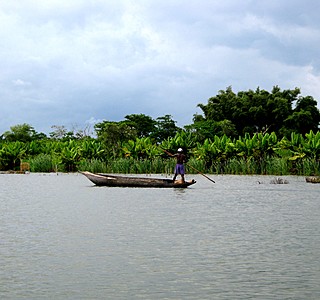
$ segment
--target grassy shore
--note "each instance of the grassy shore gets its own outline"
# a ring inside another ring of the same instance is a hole
[[[212,174],[226,174],[251,175],[255,174],[272,175],[298,175],[305,176],[320,175],[320,165],[319,161],[310,159],[303,159],[294,161],[283,158],[273,157],[269,157],[261,160],[246,160],[242,158],[237,159],[233,158],[225,161],[219,161],[213,162],[211,166],[206,166],[205,162],[193,158],[189,160],[186,168],[187,173],[191,174],[196,172],[192,167],[203,173]],[[94,159],[90,160],[81,160],[74,166],[72,170],[69,169],[55,158],[48,155],[41,155],[29,161],[31,172],[48,172],[87,171],[95,173],[113,173],[136,174],[172,174],[175,166],[175,161],[171,159],[156,158],[151,160],[147,159],[140,160],[131,158],[123,159],[110,160],[106,162]]]

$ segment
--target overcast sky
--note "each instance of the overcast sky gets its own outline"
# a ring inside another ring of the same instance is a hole
[[[33,126],[37,132],[49,133],[53,125],[65,126],[69,129],[76,127],[82,129],[88,124],[101,120],[122,121],[126,115],[143,113],[154,118],[170,114],[180,127],[191,123],[193,115],[201,112],[197,104],[206,104],[208,99],[230,85],[235,92],[259,88],[271,91],[276,84],[282,89],[300,88],[302,96],[312,95],[320,105],[320,1],[314,0],[115,0],[0,0],[0,134],[18,124],[27,123]]]

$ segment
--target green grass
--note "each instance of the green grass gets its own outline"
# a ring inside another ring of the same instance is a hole
[[[30,171],[33,172],[52,172],[57,171],[57,165],[58,165],[56,161],[51,155],[47,154],[40,154],[29,160],[30,166]]]
[[[93,160],[83,160],[79,162],[78,169],[80,171],[88,171],[94,173],[107,173],[107,167],[106,163],[96,159],[91,159]]]
[[[298,171],[298,175],[309,176],[320,176],[320,161],[318,161],[314,159],[305,159],[295,165]]]
[[[209,174],[223,174],[246,175],[260,174],[267,175],[299,175],[303,176],[320,175],[320,162],[314,159],[304,159],[297,161],[291,161],[285,158],[273,157],[258,160],[239,158],[234,158],[224,161],[216,161],[210,166],[206,166],[204,161],[191,158],[186,165],[186,173],[194,174],[199,172]],[[158,157],[154,159],[142,159],[124,158],[106,161],[108,162],[95,159],[89,160],[81,160],[78,165],[78,171],[89,171],[95,173],[112,173],[135,174],[173,174],[175,165],[175,159],[165,159]],[[29,160],[31,172],[40,172],[65,171],[65,166],[54,157],[47,154],[41,154]]]

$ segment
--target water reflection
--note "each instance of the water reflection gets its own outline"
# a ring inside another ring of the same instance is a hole
[[[188,191],[188,189],[182,188],[174,188],[173,191],[174,189],[175,196],[179,199],[180,199],[184,200],[185,198],[185,196]]]

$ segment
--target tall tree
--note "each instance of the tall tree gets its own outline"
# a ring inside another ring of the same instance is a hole
[[[221,135],[225,133],[232,137],[238,134],[243,135],[246,133],[273,131],[281,135],[286,135],[293,131],[301,133],[309,132],[311,130],[317,130],[319,127],[319,111],[316,106],[317,102],[310,96],[299,98],[300,90],[296,88],[292,90],[282,90],[276,85],[270,93],[264,90],[256,89],[256,91],[251,90],[247,91],[241,91],[236,94],[232,91],[231,86],[224,91],[219,91],[218,95],[209,99],[207,105],[201,104],[197,105],[203,110],[204,118],[202,121],[198,116],[194,121],[195,128],[204,128],[208,137],[208,126],[211,130],[211,135]],[[297,104],[294,110],[293,106],[296,102]]]
[[[20,124],[10,127],[10,131],[6,131],[3,135],[3,139],[10,142],[18,141],[23,142],[29,142],[38,137],[41,137],[35,130],[32,126],[26,123],[22,123],[24,124]]]
[[[53,131],[49,133],[50,138],[54,139],[55,140],[68,140],[73,138],[73,132],[68,131],[66,127],[62,125],[63,126],[58,125],[54,125],[50,127],[54,130]]]
[[[108,121],[104,121],[95,125],[95,129],[98,139],[98,140],[102,141],[105,146],[107,150],[107,155],[114,157],[118,154],[121,147],[122,142],[132,139],[134,140],[137,136],[136,130],[127,125],[125,121],[117,122]]]
[[[158,142],[162,142],[162,141],[175,136],[176,134],[180,129],[177,125],[176,127],[176,121],[173,120],[172,116],[167,114],[163,116],[156,119],[155,129],[151,136],[152,137]]]
[[[317,103],[312,96],[307,96],[305,97],[300,97],[297,101],[296,107],[293,111],[292,115],[289,116],[285,121],[286,126],[293,131],[304,134],[310,132],[310,130],[315,132],[319,130],[320,118],[320,113],[318,108],[317,110]]]
[[[136,130],[137,136],[140,138],[142,138],[150,136],[150,134],[154,132],[156,128],[155,125],[156,125],[156,121],[149,116],[148,116],[144,114],[131,114],[126,116],[125,115],[126,123],[126,124],[132,127]]]

